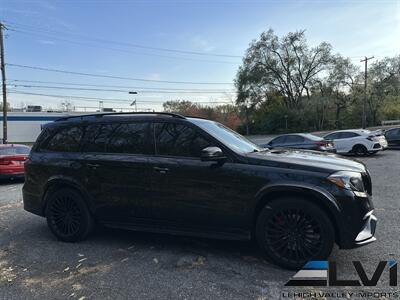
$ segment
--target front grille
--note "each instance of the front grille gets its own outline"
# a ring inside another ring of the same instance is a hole
[[[372,195],[372,184],[370,175],[368,171],[366,173],[362,173],[362,178],[365,191],[370,195]]]

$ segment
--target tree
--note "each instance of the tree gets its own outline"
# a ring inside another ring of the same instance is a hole
[[[324,42],[315,47],[309,47],[305,37],[305,31],[297,31],[280,38],[273,33],[275,32],[271,29],[261,34],[259,39],[252,42],[243,60],[243,64],[239,69],[235,83],[238,91],[238,96],[237,103],[243,103],[249,99],[253,103],[257,103],[268,100],[268,91],[273,90],[279,91],[284,97],[287,108],[296,108],[302,105],[301,101],[304,96],[310,99],[310,89],[312,85],[312,80],[318,76],[322,71],[326,69],[331,59],[331,46]]]
[[[374,62],[370,67],[368,76],[370,88],[369,89],[369,95],[367,103],[369,108],[371,125],[376,125],[378,122],[378,114],[384,106],[387,98],[391,96],[400,96],[400,55],[392,58],[385,58],[382,60]]]

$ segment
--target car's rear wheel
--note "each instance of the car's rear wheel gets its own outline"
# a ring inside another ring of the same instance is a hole
[[[47,198],[46,215],[48,225],[54,235],[59,239],[66,242],[76,242],[84,239],[93,231],[94,225],[94,221],[81,194],[76,190],[69,188],[63,188],[50,193]]]
[[[331,221],[324,211],[312,203],[304,199],[300,198],[285,197],[277,199],[267,204],[259,214],[256,225],[256,237],[259,244],[265,251],[271,262],[288,269],[300,269],[307,261],[315,259],[326,259],[330,254],[334,245],[335,235],[334,228]]]
[[[355,145],[353,148],[352,152],[356,155],[360,156],[364,156],[368,154],[368,152],[367,148],[363,145]]]

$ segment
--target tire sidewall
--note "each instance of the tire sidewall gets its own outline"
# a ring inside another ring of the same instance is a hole
[[[326,259],[330,254],[333,248],[335,240],[335,231],[332,222],[323,210],[313,203],[302,198],[286,197],[274,200],[266,205],[262,210],[258,216],[256,226],[256,238],[259,245],[264,250],[271,262],[287,269],[300,269],[307,261],[311,260]],[[273,250],[267,245],[265,234],[265,230],[266,222],[278,211],[282,209],[287,209],[290,208],[294,208],[303,210],[307,214],[314,216],[315,221],[319,223],[321,230],[321,235],[323,239],[323,245],[318,254],[306,260],[295,264],[289,261],[283,259],[275,254]]]

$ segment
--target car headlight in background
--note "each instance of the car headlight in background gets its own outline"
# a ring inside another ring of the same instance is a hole
[[[356,196],[361,197],[367,197],[367,194],[365,190],[361,173],[349,171],[340,171],[330,175],[327,179],[331,182],[333,183],[340,188],[341,188],[353,191]]]

